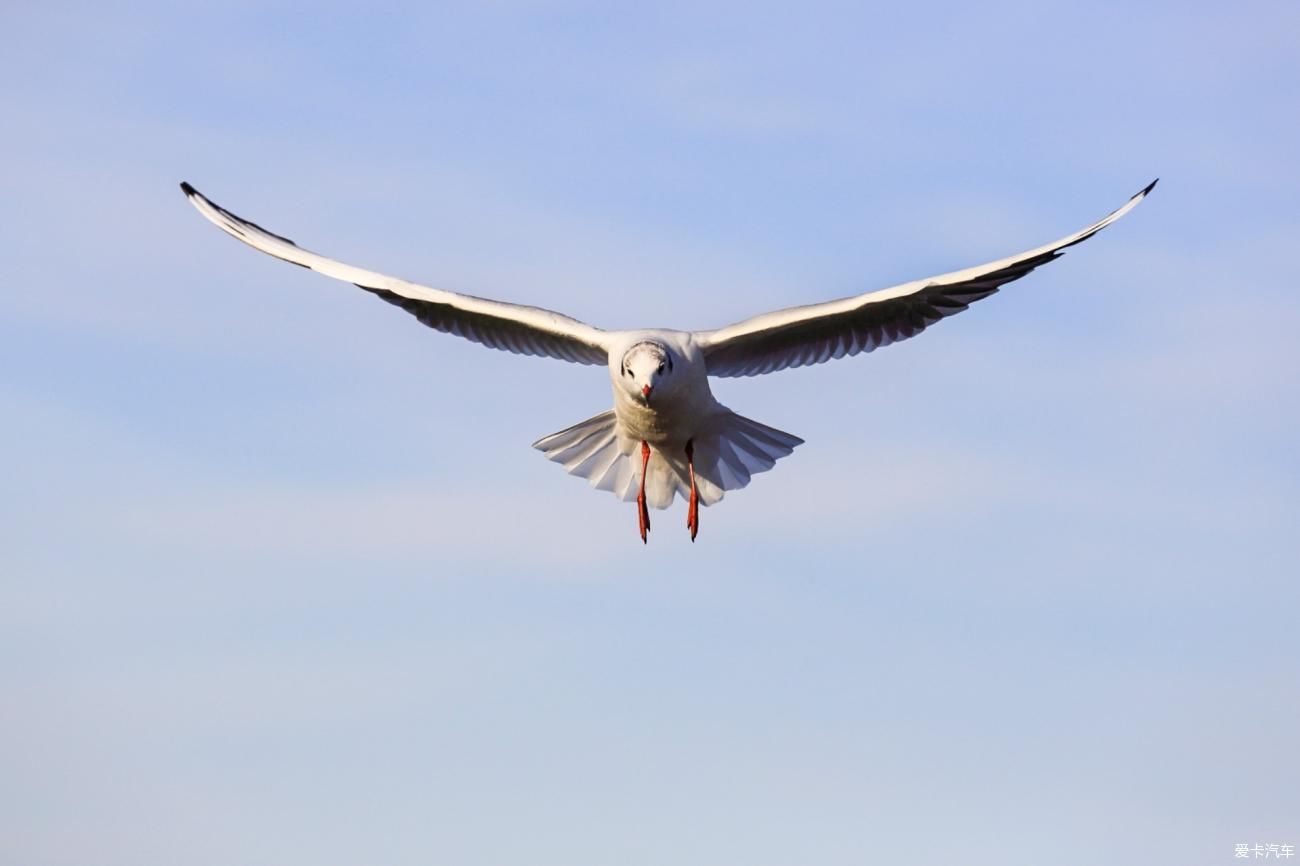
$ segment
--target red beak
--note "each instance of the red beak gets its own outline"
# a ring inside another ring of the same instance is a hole
[[[648,385],[643,386],[642,390],[644,398],[648,401],[651,393],[651,386],[647,384]]]

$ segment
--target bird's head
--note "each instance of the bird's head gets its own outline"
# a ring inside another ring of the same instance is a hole
[[[642,341],[631,346],[622,357],[618,378],[622,387],[637,400],[648,405],[653,402],[655,392],[672,376],[673,368],[672,353],[663,344],[653,341]]]

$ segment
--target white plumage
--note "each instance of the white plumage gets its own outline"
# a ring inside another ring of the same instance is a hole
[[[313,253],[216,205],[185,182],[180,187],[201,214],[232,236],[267,254],[356,285],[405,310],[430,327],[498,349],[592,365],[607,364],[613,388],[615,408],[533,443],[550,459],[625,501],[638,499],[642,539],[650,526],[646,506],[663,509],[679,494],[691,501],[687,520],[693,539],[699,526],[697,507],[715,504],[727,491],[739,489],[802,443],[802,439],[735,414],[713,399],[707,376],[751,376],[866,352],[914,335],[1061,255],[1063,250],[1090,237],[1134,208],[1156,186],[1154,181],[1117,210],[1083,230],[1027,252],[982,265],[852,297],[768,313],[713,331],[606,331],[549,310],[506,303],[436,289],[348,265]]]

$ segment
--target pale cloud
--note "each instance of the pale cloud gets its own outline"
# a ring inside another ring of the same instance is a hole
[[[120,503],[104,527],[127,542],[159,550],[188,551],[197,556],[236,556],[275,555],[311,561],[341,557],[370,562],[422,561],[435,573],[451,574],[468,563],[551,571],[572,561],[575,543],[583,550],[584,574],[613,562],[629,541],[581,529],[578,516],[562,511],[559,503],[573,497],[552,495],[536,485],[515,489],[491,475],[484,482],[432,490],[424,488],[340,489],[309,490],[256,487],[191,494],[172,500],[153,494],[144,501]],[[465,539],[478,539],[468,548],[456,542]],[[556,485],[566,481],[557,474]]]

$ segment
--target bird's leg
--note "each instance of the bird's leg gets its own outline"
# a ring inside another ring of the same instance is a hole
[[[687,525],[693,543],[699,530],[699,520],[698,497],[693,459],[693,439],[686,443],[685,451],[687,459],[690,482],[690,496],[688,508]]]
[[[650,528],[650,520],[646,501],[645,488],[647,468],[651,452],[648,443],[643,440],[641,444],[641,456],[642,460],[640,486],[639,494],[637,498],[639,530],[643,545],[647,540],[647,533]]]

